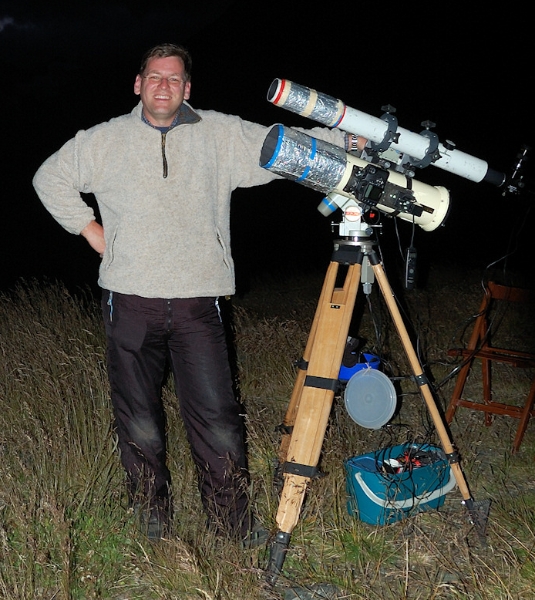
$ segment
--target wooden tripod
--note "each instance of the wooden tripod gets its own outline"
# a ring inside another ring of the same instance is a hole
[[[284,481],[276,519],[278,531],[271,545],[267,574],[268,583],[274,584],[281,572],[293,529],[297,525],[308,483],[316,474],[322,446],[338,382],[338,377],[361,277],[363,260],[370,264],[397,330],[410,363],[415,379],[419,385],[465,504],[480,536],[484,538],[489,505],[474,502],[442,418],[403,321],[390,286],[371,240],[365,238],[356,242],[338,242],[329,265],[302,361],[299,367],[292,395],[282,426],[283,433],[279,453],[279,463]],[[335,287],[340,264],[348,265],[343,287]]]

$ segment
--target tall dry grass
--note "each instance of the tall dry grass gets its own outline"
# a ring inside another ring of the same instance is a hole
[[[311,590],[320,582],[334,586],[340,598],[373,599],[474,598],[532,599],[535,586],[535,526],[534,423],[530,424],[519,454],[510,455],[516,420],[499,417],[491,427],[484,426],[480,415],[461,409],[451,427],[452,438],[461,453],[463,470],[476,499],[492,499],[486,548],[479,545],[457,489],[448,494],[443,507],[385,527],[371,527],[348,514],[343,461],[349,457],[408,440],[438,443],[429,415],[411,379],[405,357],[375,285],[368,300],[359,296],[354,328],[370,350],[381,355],[398,391],[399,409],[389,427],[378,430],[362,429],[347,416],[340,397],[335,400],[321,458],[323,477],[312,481],[278,584],[273,590],[264,586],[265,549],[243,552],[208,535],[198,495],[194,471],[170,381],[163,392],[169,420],[169,456],[176,506],[175,535],[170,539],[152,546],[137,531],[124,494],[123,475],[115,448],[104,361],[104,339],[98,306],[89,294],[72,295],[59,283],[28,282],[0,297],[0,453],[0,597],[7,599],[151,599],[194,598],[213,599],[296,598],[295,585]],[[323,278],[312,276],[257,282],[246,295],[233,299],[233,321],[240,396],[246,411],[253,505],[267,526],[274,530],[279,497],[272,481],[280,438],[276,430],[284,415],[295,377],[294,362],[303,352]],[[446,355],[469,324],[481,297],[480,273],[442,269],[430,273],[425,287],[399,296],[422,362],[432,375],[441,408],[451,395],[456,364]],[[495,372],[494,392],[511,401],[523,402],[533,374],[506,369]],[[500,333],[515,344],[518,330],[523,344],[532,342],[533,322],[522,312],[501,315]],[[481,389],[475,374],[469,378],[467,393],[477,397]]]

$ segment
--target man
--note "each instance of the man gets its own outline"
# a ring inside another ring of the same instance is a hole
[[[150,539],[167,535],[171,521],[170,476],[166,463],[165,417],[160,398],[167,360],[171,366],[182,417],[197,469],[202,502],[214,531],[253,545],[266,539],[268,533],[256,524],[248,509],[248,481],[242,417],[233,390],[224,332],[216,298],[234,293],[234,268],[230,250],[230,199],[233,189],[269,183],[276,176],[259,167],[260,150],[269,129],[217,111],[194,110],[188,102],[191,91],[191,57],[184,48],[166,43],[150,50],[143,59],[133,90],[141,99],[132,112],[80,132],[42,165],[34,177],[34,186],[43,204],[67,231],[82,235],[102,258],[98,281],[103,290],[102,306],[107,338],[107,361],[115,423],[122,463],[126,471],[129,497]],[[101,226],[79,193],[94,193],[102,219]],[[346,142],[344,133],[322,129],[322,137],[341,146]]]

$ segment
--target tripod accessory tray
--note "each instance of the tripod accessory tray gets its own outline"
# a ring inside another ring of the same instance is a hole
[[[445,455],[442,449],[428,444],[402,444],[386,448],[346,460],[344,464],[346,472],[346,488],[348,495],[347,507],[349,514],[368,524],[377,525],[387,525],[427,510],[436,509],[444,504],[446,494],[454,488],[456,482]]]

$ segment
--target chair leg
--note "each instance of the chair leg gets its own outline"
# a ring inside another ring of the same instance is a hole
[[[472,365],[473,360],[471,360],[462,367],[458,375],[452,396],[447,410],[445,415],[445,419],[448,424],[452,421],[460,401],[462,397],[465,384]]]
[[[491,373],[491,364],[490,360],[482,359],[482,374],[483,396],[483,400],[485,405],[489,406],[492,402]],[[493,420],[493,416],[491,412],[485,412],[485,425],[490,426]]]
[[[530,418],[532,415],[533,409],[535,402],[535,379],[534,379],[531,386],[527,401],[522,412],[513,445],[512,454],[516,453],[520,446],[525,432]]]

